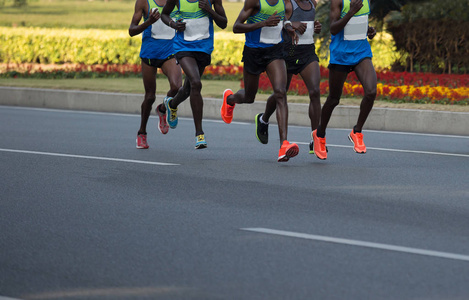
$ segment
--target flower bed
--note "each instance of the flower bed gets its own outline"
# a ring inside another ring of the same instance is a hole
[[[397,102],[428,103],[450,104],[469,105],[469,75],[458,75],[394,72],[377,72],[378,83],[377,90],[377,99]],[[62,65],[15,64],[0,66],[0,77],[13,78],[21,77],[28,78],[89,78],[112,77],[141,77],[141,66],[136,64],[115,64],[93,65],[74,64]],[[242,72],[243,66],[217,66],[211,65],[206,68],[203,79],[210,79],[239,80],[243,88]],[[351,73],[344,85],[343,97],[363,97],[363,89],[355,74]],[[308,90],[299,76],[293,76],[289,90],[289,94],[308,95]],[[320,67],[321,78],[320,91],[323,97],[327,96],[329,92],[328,80],[329,72],[327,68]],[[264,72],[260,77],[259,86],[259,93],[272,93],[272,88],[267,76]],[[160,71],[159,76],[164,76]]]

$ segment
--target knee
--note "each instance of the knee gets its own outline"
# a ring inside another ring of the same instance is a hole
[[[191,91],[197,92],[200,93],[202,89],[202,82],[200,80],[196,80],[191,82]]]
[[[309,97],[311,101],[311,102],[315,102],[315,101],[319,100],[320,96],[320,90],[317,88],[313,88],[308,91],[309,93]]]
[[[275,88],[273,92],[273,96],[276,100],[277,103],[282,103],[286,102],[286,88]]]
[[[142,104],[142,106],[147,105],[153,105],[153,102],[154,104],[156,98],[154,93],[145,93],[144,100]]]
[[[365,90],[364,93],[364,100],[369,101],[374,101],[376,97],[377,93],[377,90],[375,86],[374,88]]]
[[[335,108],[338,104],[339,106],[340,100],[341,99],[337,97],[333,97],[329,96],[326,101],[324,105],[325,106],[329,106],[327,107]]]

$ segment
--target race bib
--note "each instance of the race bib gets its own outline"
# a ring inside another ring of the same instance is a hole
[[[184,32],[184,40],[187,41],[193,41],[206,39],[210,37],[210,32],[209,30],[210,26],[210,22],[208,17],[202,17],[204,18],[194,19],[184,19],[184,22],[186,22],[186,28]]]
[[[306,22],[300,22],[302,23],[306,23],[307,25],[306,31],[302,34],[303,35],[298,34],[299,38],[298,45],[302,45],[313,44],[314,42],[313,33],[314,35],[314,21],[308,21]]]
[[[353,17],[351,18],[347,24],[344,29],[344,40],[352,41],[355,40],[364,40],[367,38],[368,24],[368,15],[363,15],[365,16]]]
[[[175,29],[172,28],[168,26],[162,22],[161,18],[160,17],[153,25],[152,23],[151,33],[151,37],[155,39],[172,40],[175,35]]]
[[[283,26],[283,22],[279,22],[277,26],[273,27],[264,27],[261,29],[260,40],[258,40],[262,43],[269,44],[277,44],[281,42],[282,40],[281,33]]]

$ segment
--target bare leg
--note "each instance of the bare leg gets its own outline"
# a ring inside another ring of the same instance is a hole
[[[355,72],[358,78],[364,89],[364,96],[361,103],[360,107],[360,111],[357,123],[354,127],[354,131],[361,132],[364,125],[370,112],[371,112],[376,97],[377,89],[377,76],[373,65],[371,59],[366,59],[361,62],[355,67]]]
[[[342,72],[330,69],[329,72],[329,95],[327,98],[325,103],[322,108],[321,117],[320,123],[317,129],[317,133],[318,137],[325,137],[326,131],[327,126],[329,122],[333,111],[335,107],[339,104],[342,93],[343,86],[347,77],[348,73],[346,72]]]
[[[279,130],[280,144],[282,146],[283,141],[287,140],[288,126],[288,109],[286,93],[287,81],[287,75],[285,61],[282,59],[272,61],[267,67],[266,71],[271,83],[273,88],[273,92],[272,99],[275,100],[276,106],[276,116]],[[266,106],[266,112],[271,114],[272,108],[275,110],[272,103],[271,104],[267,103]]]
[[[156,85],[156,76],[157,68],[152,67],[142,62],[142,74],[145,93],[144,100],[141,105],[141,121],[140,128],[137,134],[146,134],[146,128],[149,117],[151,112],[152,106],[155,101]]]
[[[201,77],[205,68],[199,68],[196,60],[192,57],[183,57],[180,61],[181,66],[188,79],[190,88],[190,99],[191,107],[193,115],[196,135],[203,134],[202,124],[203,110],[203,99],[201,93],[202,88]],[[183,88],[187,88],[187,78]]]
[[[319,83],[320,85],[320,71],[318,62],[314,61],[315,62],[310,63],[306,68],[302,70],[300,74],[308,90],[310,100],[309,107],[309,116],[311,123],[311,128],[313,132],[318,127],[321,113],[320,92]]]

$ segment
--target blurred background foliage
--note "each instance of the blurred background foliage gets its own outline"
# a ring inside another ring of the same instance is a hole
[[[433,0],[371,0],[371,13],[370,24],[380,32],[375,39],[371,41],[375,64],[382,68],[386,68],[397,71],[448,73],[456,73],[467,74],[469,67],[469,49],[468,40],[469,17],[468,0],[453,0],[449,1]],[[127,30],[134,8],[135,0],[0,0],[0,26],[7,28],[37,27],[45,28],[100,29]],[[318,51],[323,63],[328,62],[328,47],[330,38],[329,25],[330,0],[318,0],[317,18],[323,25],[323,31],[317,38]],[[231,35],[232,26],[242,7],[243,2],[223,1],[229,22],[228,28],[224,32]],[[226,42],[226,46],[231,44]]]

